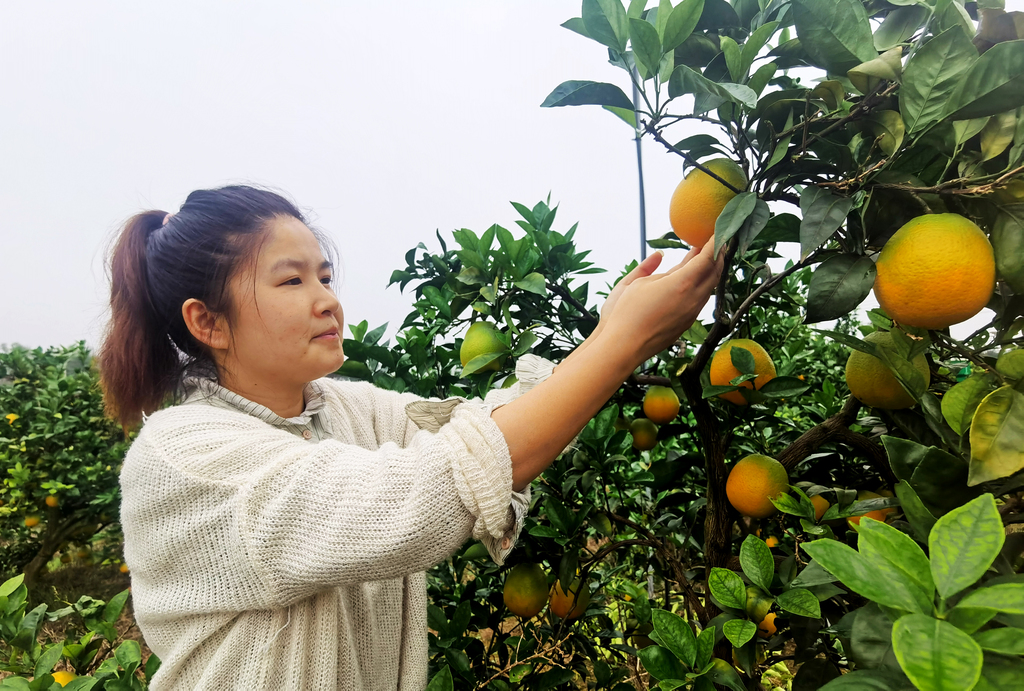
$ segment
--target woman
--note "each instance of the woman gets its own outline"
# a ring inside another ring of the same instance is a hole
[[[651,275],[662,257],[655,253],[619,283],[604,304],[599,327],[557,367],[539,357],[523,356],[516,365],[517,385],[490,392],[484,400],[429,400],[326,377],[343,363],[343,312],[331,285],[334,252],[323,235],[309,228],[296,206],[275,193],[243,185],[192,192],[177,214],[151,211],[135,215],[122,230],[111,260],[111,319],[99,356],[107,411],[127,428],[144,422],[121,467],[122,520],[137,623],[162,665],[152,681],[152,691],[207,689],[423,689],[427,678],[426,569],[454,553],[470,535],[485,542],[495,562],[502,563],[518,536],[529,500],[529,483],[548,466],[641,362],[672,344],[692,323],[722,271],[709,244],[663,275]]]

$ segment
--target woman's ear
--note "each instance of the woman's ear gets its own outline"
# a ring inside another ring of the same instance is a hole
[[[230,340],[230,335],[226,321],[221,315],[215,315],[209,311],[203,302],[194,298],[190,298],[182,304],[182,315],[187,328],[196,340],[214,350],[227,350]]]

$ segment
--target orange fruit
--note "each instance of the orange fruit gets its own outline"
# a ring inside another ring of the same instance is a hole
[[[996,267],[993,249],[986,235],[975,223],[957,213],[921,215],[908,221],[886,243],[877,260],[874,293],[881,307],[899,324],[930,329],[941,329],[966,320],[978,313],[988,303],[995,286]]]
[[[729,386],[730,381],[742,374],[732,363],[730,352],[732,348],[737,347],[743,348],[752,354],[754,358],[756,379],[744,382],[741,386],[750,389],[759,389],[766,383],[776,377],[776,368],[771,358],[765,349],[754,341],[747,339],[733,339],[723,343],[713,356],[710,367],[710,384],[718,386]],[[748,404],[738,390],[719,395],[719,397],[739,405]]]
[[[814,507],[815,511],[815,520],[819,521],[830,506],[830,503],[822,495],[816,495],[809,498]]]
[[[77,677],[74,673],[67,671],[53,671],[51,674],[55,682],[59,684],[62,688]]]
[[[552,612],[560,618],[570,621],[579,617],[585,612],[591,598],[590,590],[585,583],[581,583],[579,578],[575,578],[570,585],[568,594],[563,591],[557,579],[551,590],[549,603]],[[576,599],[575,606],[572,605],[574,597]]]
[[[496,353],[504,353],[507,349],[504,343],[499,337],[497,329],[489,322],[473,322],[469,328],[460,347],[460,361],[463,367],[478,356]],[[506,356],[502,355],[477,371],[499,370]]]
[[[658,428],[649,418],[636,418],[630,425],[629,430],[633,438],[632,444],[635,449],[643,451],[653,449],[657,443]]]
[[[862,518],[867,517],[883,522],[885,522],[888,515],[896,510],[892,508],[887,508],[867,512],[859,516],[852,516],[847,518],[847,521],[850,526],[858,526]],[[882,493],[877,493],[864,490],[858,491],[857,500],[863,500],[875,498],[879,498],[886,495],[892,496],[890,492]]]
[[[548,599],[548,588],[547,577],[539,564],[533,563],[521,563],[511,569],[506,577],[503,592],[503,596],[506,607],[515,614],[525,619],[529,619],[540,613]]]
[[[45,498],[45,504],[49,507],[56,507],[59,505],[59,501],[56,496],[50,495]]]
[[[85,559],[90,556],[90,551],[85,547],[78,549],[76,554],[79,559]]]
[[[778,616],[774,613],[768,613],[765,617],[758,625],[757,630],[757,635],[764,639],[768,639],[777,632],[775,621]]]
[[[119,568],[120,572],[123,573],[129,573],[129,568],[126,563],[122,563]]]
[[[887,365],[880,359],[863,352],[855,350],[849,356],[845,371],[846,382],[853,396],[867,406],[891,410],[909,408],[916,404],[914,397],[903,388]],[[893,338],[889,331],[876,331],[867,335],[863,340],[879,347],[894,351]],[[930,384],[930,374],[927,359],[923,353],[917,355],[910,363],[923,376],[926,387]]]
[[[770,548],[774,548],[779,544],[779,540],[774,536],[769,536],[765,542],[766,546]]]
[[[753,518],[765,518],[774,514],[777,510],[768,497],[775,498],[789,489],[788,472],[777,460],[760,454],[752,454],[742,459],[734,465],[727,479],[726,490],[728,501],[741,515]]]
[[[29,528],[32,528],[36,526],[40,523],[39,517],[35,516],[29,516],[24,519],[24,525]]]
[[[680,182],[674,191],[670,200],[669,219],[674,232],[682,240],[693,247],[702,247],[713,235],[717,219],[726,205],[737,193],[699,169],[694,168]],[[731,184],[735,188],[743,191],[748,181],[739,165],[730,159],[719,158],[704,162],[703,166]]]
[[[678,415],[680,408],[679,398],[672,388],[660,386],[650,386],[645,394],[643,405],[644,414],[653,422],[660,425],[669,423]]]

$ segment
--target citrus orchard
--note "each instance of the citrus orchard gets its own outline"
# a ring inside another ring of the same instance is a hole
[[[669,214],[671,226],[678,237],[692,247],[701,247],[712,237],[717,220],[726,204],[738,194],[703,171],[695,168],[688,173],[675,189],[671,197]],[[743,171],[737,163],[724,157],[704,162],[703,166],[728,182],[739,191],[746,187],[747,181]]]
[[[776,369],[773,361],[765,349],[753,340],[747,339],[733,339],[723,343],[714,355],[711,362],[709,375],[711,384],[715,386],[728,386],[730,381],[743,374],[733,365],[730,353],[733,347],[742,348],[750,353],[754,358],[756,378],[742,383],[742,388],[759,389],[776,376]],[[720,394],[719,397],[739,405],[746,405],[747,401],[738,390]]]
[[[996,267],[993,249],[986,235],[975,223],[957,213],[920,215],[906,223],[886,242],[877,260],[874,293],[880,305],[897,323],[928,329],[941,329],[968,319],[978,313],[990,300],[995,284]]]
[[[546,576],[540,565],[535,563],[521,563],[511,569],[506,577],[503,592],[504,603],[511,612],[525,619],[529,619],[540,613],[548,599],[548,585]]]
[[[471,323],[460,348],[460,361],[463,368],[476,357],[498,353],[504,353],[507,349],[498,332],[492,324],[483,321]],[[504,356],[500,356],[480,369],[479,371],[498,370],[503,363]]]
[[[888,366],[880,358],[855,350],[849,356],[845,371],[846,382],[853,396],[866,405],[878,408],[892,410],[908,408],[916,404],[914,397],[904,389]],[[894,350],[893,338],[889,331],[875,331],[862,340],[877,347]],[[910,362],[924,379],[926,387],[930,382],[930,374],[927,360],[924,354],[919,354]]]
[[[666,424],[675,419],[680,409],[679,399],[673,388],[661,386],[650,386],[645,394],[643,405],[644,414],[652,421],[657,424]]]
[[[760,454],[751,454],[738,461],[729,474],[726,485],[726,494],[731,505],[743,516],[754,518],[765,518],[774,514],[777,510],[768,497],[775,498],[788,490],[789,483],[787,470],[777,460]]]

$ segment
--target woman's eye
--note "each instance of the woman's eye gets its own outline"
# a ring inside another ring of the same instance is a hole
[[[299,278],[294,278],[287,281],[286,280],[285,285],[297,285],[301,284],[301,279]]]
[[[332,277],[328,276],[321,279],[321,282],[325,284],[326,285],[330,285],[332,280]]]

